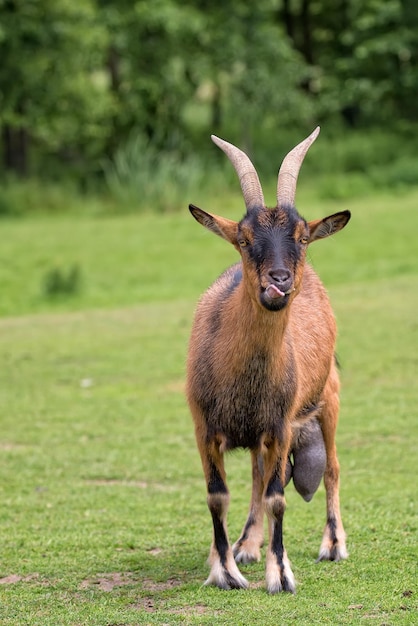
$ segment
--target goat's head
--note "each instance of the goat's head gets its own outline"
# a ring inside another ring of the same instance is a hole
[[[247,211],[242,220],[237,222],[208,213],[193,205],[189,206],[191,212],[197,221],[210,230],[233,244],[241,254],[244,274],[249,285],[251,284],[250,295],[266,309],[276,311],[285,307],[300,289],[307,247],[310,242],[329,236],[342,229],[350,219],[350,211],[340,212],[319,220],[306,222],[295,209],[294,204],[297,178],[306,152],[319,133],[319,126],[311,135],[293,149],[285,158],[279,171],[277,189],[277,206],[273,209],[266,208],[262,190],[256,170],[247,155],[233,145],[212,135],[212,140],[224,151],[234,166],[239,177]]]

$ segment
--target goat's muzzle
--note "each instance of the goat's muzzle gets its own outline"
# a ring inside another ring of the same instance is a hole
[[[294,285],[289,286],[284,290],[284,286],[281,288],[271,281],[262,291],[260,297],[261,304],[267,309],[273,311],[277,311],[285,307],[288,303],[290,294],[295,290]]]

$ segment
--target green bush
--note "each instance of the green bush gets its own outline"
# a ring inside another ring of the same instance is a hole
[[[23,180],[12,178],[4,180],[0,195],[0,217],[15,217],[33,213],[51,213],[106,214],[147,212],[164,213],[182,210],[190,202],[204,203],[215,196],[225,198],[225,203],[241,197],[235,172],[225,156],[206,137],[205,144],[191,148],[186,146],[183,138],[172,139],[165,151],[139,133],[132,133],[129,141],[117,150],[112,158],[103,163],[101,178],[92,179],[87,190],[81,191],[76,181],[48,182],[34,178]],[[331,134],[325,128],[311,149],[303,165],[299,188],[308,185],[314,194],[323,199],[348,199],[387,189],[397,191],[418,185],[418,167],[414,136],[374,131]],[[285,131],[282,137],[266,136],[263,132],[249,153],[259,173],[267,202],[270,206],[276,183],[276,173],[283,157],[309,130]],[[225,137],[236,142],[236,146],[246,149],[240,141]]]
[[[86,195],[81,193],[77,188],[76,183],[65,182],[54,183],[35,178],[21,180],[11,177],[2,182],[0,196],[0,217],[15,217],[35,213],[65,213],[83,208],[86,204]],[[91,211],[93,198],[89,198],[89,206]]]
[[[316,191],[319,198],[323,199],[338,200],[344,200],[369,194],[373,185],[366,175],[358,173],[352,173],[350,174],[339,174],[336,176],[322,177],[317,183],[317,187]]]
[[[139,210],[151,210],[157,212],[166,212],[176,210],[183,207],[188,198],[211,185],[210,181],[218,173],[216,165],[212,164],[208,167],[200,158],[197,152],[185,157],[178,151],[171,149],[163,152],[157,149],[155,145],[140,134],[134,133],[125,145],[119,148],[112,159],[103,164],[103,169],[108,190],[111,196],[122,210],[128,211]]]
[[[45,296],[49,298],[53,298],[59,296],[68,296],[73,295],[79,292],[81,285],[81,272],[80,267],[76,264],[75,264],[66,269],[54,267],[46,271],[42,283],[42,291]]]
[[[418,185],[418,161],[416,157],[410,156],[401,156],[400,158],[384,168],[377,168],[371,171],[371,177],[374,182],[376,187],[382,187],[399,189]]]

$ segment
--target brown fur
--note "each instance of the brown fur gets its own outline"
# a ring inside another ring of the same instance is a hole
[[[269,592],[295,591],[295,582],[282,541],[282,524],[285,508],[284,487],[289,479],[289,456],[310,435],[301,436],[304,424],[317,419],[321,426],[326,452],[325,484],[327,495],[327,519],[319,559],[338,560],[347,556],[339,506],[339,468],[335,444],[339,402],[339,381],[334,356],[336,325],[326,291],[312,268],[305,264],[306,244],[340,230],[350,218],[347,212],[307,224],[293,209],[261,209],[255,214],[248,215],[238,224],[191,207],[194,217],[203,225],[232,243],[241,254],[242,261],[225,272],[205,293],[198,304],[191,336],[188,360],[187,397],[194,420],[196,437],[208,488],[208,504],[214,522],[214,537],[210,555],[211,571],[207,583],[224,588],[246,587],[247,583],[235,563],[259,560],[263,536],[263,514],[267,514],[269,522],[269,542],[266,558],[266,584]],[[253,485],[249,516],[239,539],[231,549],[227,535],[226,518],[229,501],[223,457],[224,452],[237,447],[247,448],[251,450]],[[273,280],[270,275],[279,262],[286,268],[292,268],[292,292],[286,296],[287,303],[281,310],[267,310],[259,298]],[[297,261],[289,261],[279,249],[286,247],[290,232],[297,245]],[[282,237],[287,227],[285,243],[278,245],[274,237]],[[298,467],[299,481],[304,479],[303,467]],[[258,240],[268,242],[260,245],[261,253],[255,251]]]

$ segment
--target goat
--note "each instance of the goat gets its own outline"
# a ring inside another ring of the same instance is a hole
[[[273,210],[266,208],[257,172],[246,153],[214,135],[212,141],[224,151],[238,173],[247,212],[239,223],[204,211],[192,204],[188,208],[199,223],[231,243],[241,255],[241,261],[225,271],[199,300],[191,335],[187,366],[187,398],[194,421],[196,439],[207,484],[207,503],[213,520],[213,538],[209,559],[211,570],[206,582],[224,589],[245,588],[249,585],[236,564],[260,561],[260,548],[263,544],[263,516],[268,514],[269,542],[266,552],[266,586],[269,593],[284,591],[295,592],[295,581],[283,542],[282,524],[286,505],[284,490],[292,475],[297,490],[307,501],[311,499],[323,476],[326,490],[327,518],[318,560],[339,560],[347,557],[339,500],[339,466],[335,442],[339,405],[339,378],[334,355],[336,324],[325,289],[314,271],[305,261],[307,244],[340,231],[350,219],[349,210],[307,223],[294,208],[297,177],[306,152],[319,133],[319,126],[309,137],[295,147],[285,158],[278,174],[277,205]],[[223,453],[238,447],[250,450],[252,462],[252,494],[248,518],[236,543],[230,547],[226,522],[229,499]]]

